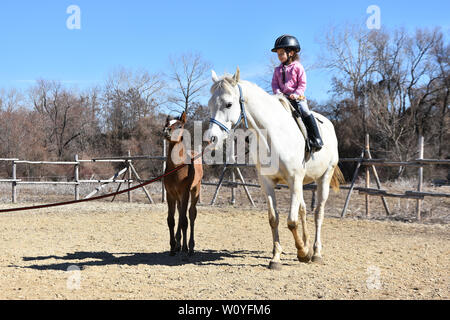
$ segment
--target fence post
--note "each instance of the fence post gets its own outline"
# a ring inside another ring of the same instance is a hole
[[[130,164],[131,160],[129,159],[128,158],[126,164],[127,162],[128,178],[128,188],[129,190],[132,186],[131,179],[132,181],[132,174]],[[132,202],[132,196],[131,191],[128,191],[128,202]],[[131,157],[131,153],[129,149],[128,152],[128,157]]]
[[[363,160],[364,156],[364,151],[362,151],[361,154],[360,159],[357,163],[356,168],[354,172],[350,188],[346,198],[343,210],[341,214],[341,218],[343,218],[345,215],[350,199],[351,194],[353,190],[354,186],[355,183],[358,175],[359,169]]]
[[[17,201],[17,195],[16,191],[17,187],[17,183],[15,180],[17,179],[16,168],[17,165],[13,159],[12,164],[12,179],[14,180],[12,183],[12,203],[16,203]]]
[[[77,162],[74,167],[74,179],[76,183],[75,186],[75,200],[79,200],[79,161],[78,154],[75,154],[75,162]]]
[[[161,187],[162,191],[161,198],[161,202],[164,203],[166,198],[166,193],[164,183],[164,178],[162,178],[161,181]],[[166,139],[163,139],[163,157],[167,157],[166,144]],[[164,159],[163,162],[162,168],[162,172],[164,175],[166,168],[166,159]]]
[[[232,183],[231,190],[231,204],[233,204],[234,205],[236,201],[235,196],[235,185],[234,183],[236,182],[235,175],[235,168],[232,168],[231,172],[231,176],[233,184]],[[227,158],[230,158],[226,160],[228,161],[233,164],[235,163],[235,144],[234,137],[232,137],[230,152]]]
[[[423,135],[420,135],[419,138],[418,149],[419,155],[418,159],[423,159],[424,153],[424,139]],[[422,192],[423,176],[423,168],[424,167],[420,166],[418,172],[418,192]],[[417,199],[416,207],[417,219],[421,221],[421,207],[422,201],[421,199]]]
[[[369,134],[366,134],[365,139],[365,145],[364,158],[367,159],[369,158],[370,147],[369,140]],[[369,166],[365,166],[365,186],[366,188],[370,188],[370,168]],[[369,201],[370,199],[368,194],[365,195],[366,209],[366,216],[370,218],[370,205]]]

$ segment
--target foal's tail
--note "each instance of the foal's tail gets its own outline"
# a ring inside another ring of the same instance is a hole
[[[334,191],[334,192],[338,192],[340,184],[341,184],[345,183],[345,179],[339,167],[336,164],[336,166],[334,169],[333,176],[332,176],[330,184]]]

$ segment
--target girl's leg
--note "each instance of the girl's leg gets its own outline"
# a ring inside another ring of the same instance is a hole
[[[322,148],[323,144],[317,124],[315,119],[308,107],[306,99],[298,101],[298,106],[302,115],[302,117],[308,132],[308,134],[313,151],[318,151]]]
[[[303,119],[304,118],[311,115],[311,112],[308,106],[307,101],[308,100],[304,99],[298,101],[298,107],[301,113]]]

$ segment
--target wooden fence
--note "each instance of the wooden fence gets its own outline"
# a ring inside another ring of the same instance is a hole
[[[117,190],[121,187],[122,183],[126,183],[129,189],[135,182],[140,183],[146,181],[141,179],[133,164],[137,160],[157,160],[162,161],[162,173],[166,167],[166,144],[164,140],[163,156],[152,156],[148,155],[132,156],[128,151],[128,156],[116,157],[107,157],[84,160],[75,155],[74,161],[29,161],[12,158],[0,160],[10,162],[12,167],[12,177],[8,179],[0,179],[0,182],[12,183],[12,202],[17,203],[17,186],[22,184],[74,185],[75,200],[80,199],[79,188],[81,183],[101,184],[84,198],[89,198],[100,191],[103,187],[110,183],[119,184]],[[417,203],[416,207],[417,219],[421,220],[421,204],[425,197],[450,197],[450,194],[426,192],[422,191],[423,183],[423,166],[430,165],[450,165],[450,160],[438,159],[423,159],[423,137],[419,137],[418,152],[419,158],[409,161],[392,161],[385,159],[372,159],[369,144],[369,138],[367,135],[365,146],[359,158],[341,158],[340,163],[353,162],[357,163],[350,186],[341,186],[341,189],[349,190],[341,216],[344,217],[353,191],[357,190],[361,194],[365,195],[366,205],[366,216],[370,217],[369,196],[376,196],[381,197],[387,216],[390,212],[385,197],[416,199]],[[418,167],[418,183],[417,190],[409,190],[401,194],[393,193],[381,188],[381,184],[376,169],[379,166],[391,167],[396,166]],[[28,181],[17,178],[17,167],[21,164],[38,164],[65,165],[74,166],[74,175],[73,181]],[[222,172],[218,182],[202,181],[202,184],[216,187],[211,203],[213,206],[222,186],[231,188],[231,203],[235,204],[235,188],[243,186],[251,205],[256,206],[247,187],[261,188],[259,184],[246,183],[242,173],[239,168],[244,167],[256,167],[250,164],[238,164],[230,162],[224,164]],[[108,179],[92,180],[83,180],[79,178],[80,165],[84,163],[94,163],[96,162],[125,162],[125,167]],[[365,187],[354,187],[361,167],[365,167]],[[304,185],[304,190],[311,190],[313,194],[311,207],[314,206],[315,184]],[[370,172],[371,170],[376,182],[377,188],[370,188]],[[161,180],[161,198],[164,203],[166,198],[163,182]],[[224,180],[225,173],[230,169],[232,180]],[[149,192],[143,187],[145,193],[150,203],[154,203]],[[132,202],[132,193],[128,191],[128,201]],[[288,188],[288,185],[278,184],[277,188]],[[236,174],[241,182],[236,182]]]

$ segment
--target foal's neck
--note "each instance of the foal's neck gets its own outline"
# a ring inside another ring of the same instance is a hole
[[[182,140],[181,138],[181,140],[176,142],[172,141],[169,141],[168,151],[167,156],[167,164],[168,168],[170,168],[174,167],[183,163],[186,157],[186,148]],[[174,156],[179,161],[174,161]],[[176,153],[172,155],[173,151],[174,152]]]

